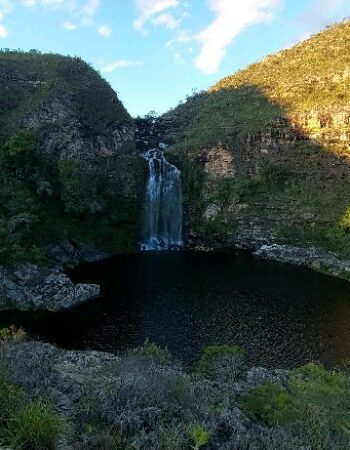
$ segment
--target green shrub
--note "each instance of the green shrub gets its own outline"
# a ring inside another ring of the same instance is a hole
[[[204,171],[199,162],[195,160],[182,159],[176,161],[177,165],[181,171],[182,188],[185,200],[188,199],[194,199],[198,202],[202,195],[203,185],[205,176]]]
[[[11,328],[4,328],[0,329],[0,344],[6,342],[12,341],[18,343],[25,341],[27,337],[26,332],[21,328],[17,328],[13,326],[9,327]],[[1,379],[1,374],[0,376],[0,381]],[[1,368],[0,371],[1,373]]]
[[[34,177],[38,169],[40,159],[38,145],[34,136],[28,130],[22,130],[10,138],[3,147],[0,152],[0,158],[1,166],[15,175],[18,179],[30,179]]]
[[[209,432],[204,429],[201,425],[195,424],[196,425],[192,425],[190,431],[192,440],[194,445],[192,447],[193,450],[198,450],[209,442]]]
[[[174,362],[174,358],[166,348],[164,349],[151,342],[147,339],[143,345],[135,348],[130,351],[128,355],[143,357],[147,360],[161,365],[166,365]]]
[[[0,448],[7,433],[8,427],[13,411],[20,407],[23,400],[23,395],[22,391],[13,385],[8,382],[8,368],[6,363],[4,359],[0,356]]]
[[[240,201],[242,201],[256,193],[258,185],[257,181],[249,177],[242,177],[238,178],[235,184],[234,192],[236,196],[236,198]]]
[[[7,386],[5,374],[6,372],[4,361],[0,358],[0,437],[4,430],[6,425],[6,421],[8,420],[11,408],[11,398],[8,385]],[[1,438],[0,443],[1,445]]]
[[[348,207],[341,218],[340,223],[340,227],[343,231],[348,232],[350,232],[350,207]]]
[[[278,190],[282,190],[289,175],[288,170],[284,167],[280,165],[272,164],[265,164],[262,168],[260,174],[262,183],[268,190],[273,192]]]
[[[237,380],[245,374],[246,370],[243,350],[237,346],[222,345],[222,346],[215,345],[206,347],[197,366],[197,371],[211,378],[219,380],[223,382],[232,382]]]
[[[16,448],[28,450],[47,450],[54,449],[57,436],[61,427],[59,418],[56,412],[49,404],[42,400],[33,400],[28,403],[18,410],[14,412],[12,417],[9,422],[8,433],[10,445]]]
[[[271,426],[283,424],[295,418],[296,416],[295,401],[289,392],[273,382],[267,382],[252,389],[241,401],[241,406],[246,413],[259,421]]]
[[[307,401],[309,403],[314,403],[318,404],[322,402],[336,397],[343,396],[347,387],[346,376],[340,372],[326,370],[320,363],[309,363],[299,368],[293,370],[289,380],[289,386],[292,393],[298,399]]]
[[[210,218],[208,221],[201,223],[197,230],[204,234],[212,236],[218,239],[226,239],[229,233],[232,229],[232,225],[226,222],[223,218],[221,212],[214,218]]]
[[[248,199],[256,194],[259,185],[258,181],[250,177],[244,176],[229,179],[221,180],[218,190],[218,195],[219,199],[223,204],[228,203],[233,200],[241,202]]]
[[[81,214],[87,213],[89,214],[103,211],[105,207],[104,201],[98,193],[97,179],[95,174],[90,172],[81,164],[75,161],[69,160],[62,160],[59,164],[59,175],[61,186],[61,198],[64,204],[66,213]]]
[[[329,251],[336,252],[346,257],[350,257],[350,234],[340,227],[340,226],[336,224],[332,226],[320,226],[312,227],[308,226],[302,227],[292,226],[294,227],[286,226],[279,226],[278,233],[281,239],[302,246],[315,246]]]

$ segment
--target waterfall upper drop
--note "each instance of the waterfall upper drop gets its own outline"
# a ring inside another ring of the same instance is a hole
[[[180,170],[165,159],[163,152],[159,149],[150,149],[142,155],[148,161],[148,177],[145,196],[143,239],[141,245],[141,250],[162,250],[177,249],[183,245],[182,238],[182,228],[183,212],[182,201],[181,174]]]

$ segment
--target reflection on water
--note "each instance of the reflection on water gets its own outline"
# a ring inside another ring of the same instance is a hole
[[[350,292],[348,283],[298,268],[257,260],[252,257],[217,253],[158,252],[123,256],[81,267],[71,275],[76,280],[102,283],[102,295],[100,299],[61,313],[0,313],[1,323],[16,323],[23,326],[33,335],[67,348],[101,350],[115,352],[141,344],[147,339],[168,348],[173,354],[187,363],[191,363],[197,359],[203,347],[210,344],[238,344],[245,348],[249,361],[256,365],[286,368],[293,367],[310,360],[319,360],[328,366],[333,366],[350,357]]]

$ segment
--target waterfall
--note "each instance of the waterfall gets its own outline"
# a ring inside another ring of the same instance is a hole
[[[141,245],[141,250],[164,250],[175,249],[182,246],[182,215],[183,217],[182,205],[181,172],[173,165],[166,160],[162,151],[158,149],[150,149],[142,155],[148,161],[148,177],[145,196],[143,239]]]

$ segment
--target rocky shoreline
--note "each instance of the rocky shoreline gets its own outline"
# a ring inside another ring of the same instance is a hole
[[[338,278],[350,281],[350,261],[346,259],[342,258],[338,255],[315,247],[308,248],[298,247],[287,245],[271,244],[273,245],[264,245],[257,250],[253,252],[253,255],[263,259],[270,260],[301,266]]]
[[[92,284],[75,284],[70,280],[68,276],[57,268],[40,270],[36,265],[19,265],[13,273],[5,268],[0,268],[0,310],[42,310],[55,311],[68,308],[87,301],[100,295],[100,286]]]
[[[268,239],[260,235],[245,235],[241,234],[233,238],[229,239],[225,242],[211,239],[207,241],[192,236],[189,240],[187,247],[192,250],[197,251],[221,251],[244,252],[259,258],[303,267],[337,278],[350,281],[350,260],[343,257],[335,253],[316,247],[300,247],[288,244],[279,244]]]
[[[0,311],[9,310],[17,310],[26,311],[41,310],[56,311],[69,308],[88,301],[100,295],[100,285],[84,283],[74,284],[65,272],[66,269],[71,268],[81,263],[97,261],[109,257],[107,253],[98,251],[92,248],[79,248],[66,241],[51,248],[49,252],[50,256],[44,268],[34,264],[20,264],[11,268],[0,266]]]

